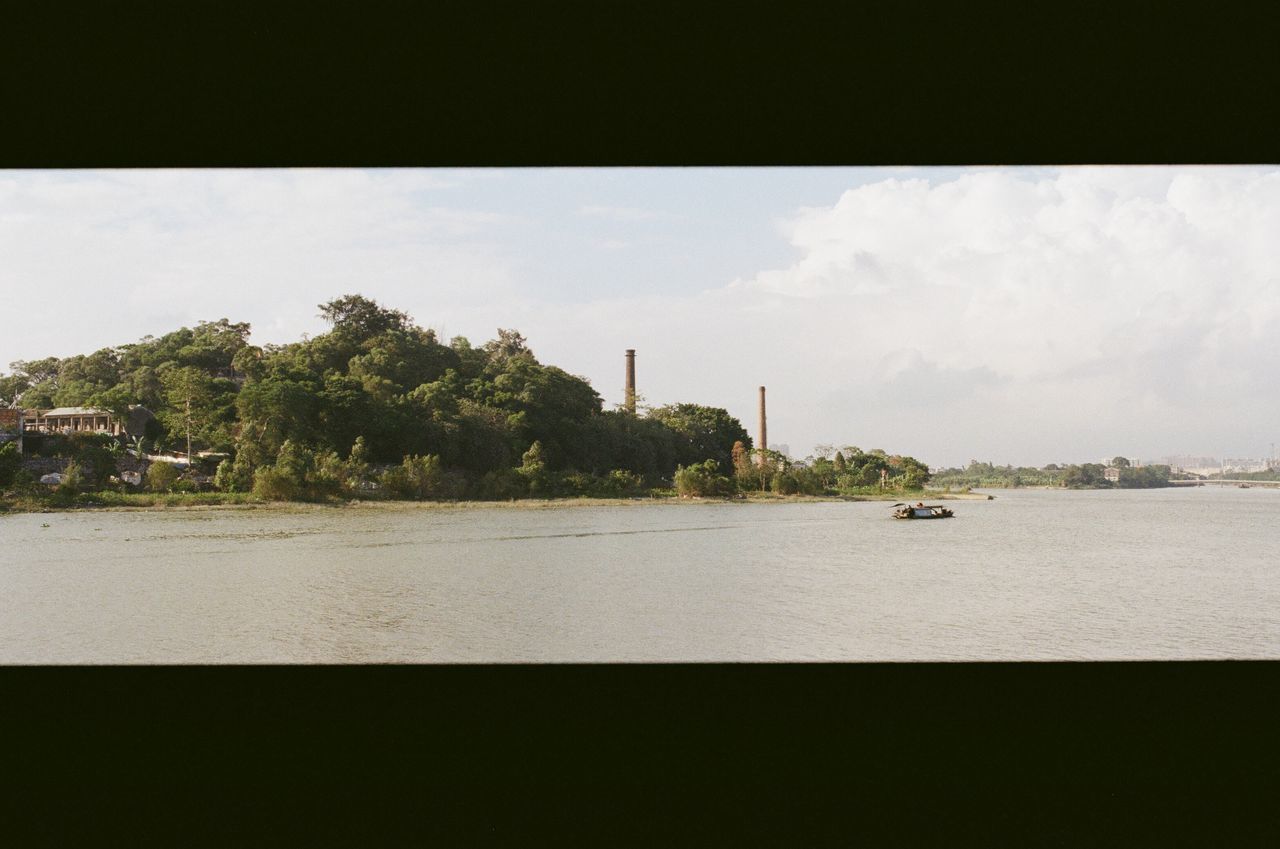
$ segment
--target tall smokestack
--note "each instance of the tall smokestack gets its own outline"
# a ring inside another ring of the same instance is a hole
[[[636,410],[635,354],[635,349],[626,349],[626,375],[625,408],[630,414],[635,414]]]
[[[767,437],[766,414],[766,390],[765,386],[759,386],[759,443],[758,447],[763,450],[768,448]]]

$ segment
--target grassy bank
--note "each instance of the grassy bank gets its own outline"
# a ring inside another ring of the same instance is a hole
[[[144,509],[259,504],[265,503],[250,494],[213,492],[193,493],[121,493],[109,490],[68,496],[60,493],[24,493],[0,496],[0,512],[43,512],[88,509]]]

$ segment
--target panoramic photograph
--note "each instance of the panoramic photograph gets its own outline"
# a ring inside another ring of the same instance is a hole
[[[1280,167],[1203,166],[989,167],[0,170],[0,290],[6,306],[0,361],[0,665],[848,662],[1280,659],[1279,525],[1280,491]]]

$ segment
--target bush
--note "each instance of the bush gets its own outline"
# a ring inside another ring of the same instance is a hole
[[[719,465],[714,459],[709,459],[701,463],[687,467],[678,467],[675,476],[675,485],[677,493],[682,497],[727,496],[734,493],[734,484],[726,477],[718,473]]]
[[[0,487],[7,487],[14,483],[15,477],[20,469],[21,457],[18,452],[16,442],[7,442],[0,445]]]
[[[355,487],[367,480],[370,474],[370,454],[363,436],[359,436],[353,444],[345,464],[344,476],[350,486]]]
[[[543,447],[540,441],[535,440],[530,447],[522,456],[522,464],[517,470],[518,474],[523,478],[527,492],[532,495],[547,495],[553,487],[554,481],[553,476],[547,471]]]
[[[224,459],[218,465],[213,478],[213,484],[216,489],[223,492],[232,492],[236,491],[235,482],[232,475],[234,466],[232,459]]]
[[[776,472],[772,477],[770,483],[770,490],[776,494],[783,495],[792,495],[797,494],[800,490],[799,483],[794,475],[788,472]]]
[[[522,497],[528,493],[526,480],[513,469],[506,468],[486,472],[477,485],[475,491],[476,497],[483,500],[509,500]]]
[[[106,485],[116,470],[117,465],[115,452],[119,451],[117,441],[109,435],[90,432],[77,432],[69,435],[67,444],[71,457],[80,465],[84,478],[83,486],[100,487]]]
[[[226,492],[249,493],[254,487],[254,469],[246,452],[239,452],[233,460],[224,460],[220,462],[214,476],[214,484],[219,490]]]
[[[59,488],[69,491],[78,491],[82,489],[85,481],[84,472],[82,465],[72,459],[64,469],[62,473],[62,481]]]
[[[340,458],[335,451],[322,451],[314,454],[314,467],[307,479],[307,488],[310,496],[321,499],[335,497],[351,489],[351,483],[348,478],[348,464]]]
[[[286,475],[292,480],[299,489],[303,488],[315,469],[315,455],[303,446],[291,440],[286,439],[281,445],[276,458],[275,465],[277,471]]]
[[[274,465],[267,465],[257,468],[254,477],[253,494],[260,499],[271,501],[285,501],[296,500],[301,492],[301,485],[289,472]]]
[[[602,487],[605,492],[612,495],[622,495],[639,494],[643,488],[643,478],[639,475],[622,469],[614,469],[602,480]]]
[[[382,474],[380,481],[384,487],[393,494],[402,498],[417,499],[438,498],[446,494],[445,479],[438,455],[421,456],[411,455],[404,458],[401,466],[392,468]]]
[[[145,480],[147,488],[153,492],[169,492],[178,479],[179,473],[176,467],[171,463],[157,461],[151,463],[146,472]]]
[[[321,457],[326,467],[322,472],[317,469],[317,455],[303,446],[290,440],[285,440],[280,447],[274,464],[261,466],[255,471],[253,493],[264,500],[300,500],[321,499],[337,493],[341,483],[332,476],[332,459],[325,454]]]

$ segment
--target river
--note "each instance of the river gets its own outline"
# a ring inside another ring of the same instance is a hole
[[[0,515],[0,664],[846,661],[1280,658],[1280,491],[1207,487],[1147,491],[994,491],[995,501],[952,501],[956,519],[896,522],[885,503],[623,503],[601,506],[385,505]]]

